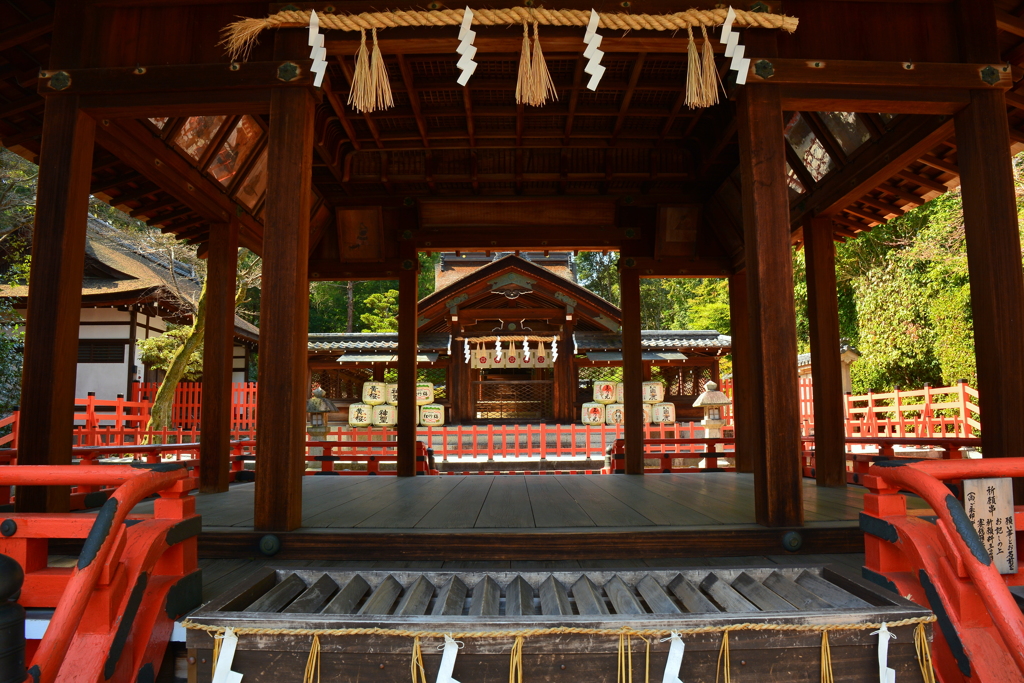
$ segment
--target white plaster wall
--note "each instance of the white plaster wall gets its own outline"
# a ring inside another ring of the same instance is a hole
[[[244,346],[233,346],[232,377],[232,383],[239,383],[247,381],[245,369],[245,359],[247,352]]]
[[[118,393],[124,394],[127,390],[128,366],[126,357],[122,363],[82,363],[77,365],[76,388],[75,397],[84,398],[91,391],[95,392],[98,399],[109,400],[115,399]]]

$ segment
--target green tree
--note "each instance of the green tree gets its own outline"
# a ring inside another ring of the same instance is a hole
[[[392,289],[386,292],[372,294],[366,300],[369,311],[361,315],[360,319],[364,326],[362,332],[396,332],[398,328],[398,301],[399,291]]]

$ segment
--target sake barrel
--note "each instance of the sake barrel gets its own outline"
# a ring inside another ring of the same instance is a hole
[[[605,405],[600,403],[592,402],[583,403],[582,412],[582,423],[586,425],[602,425],[605,421]]]
[[[397,425],[397,407],[385,404],[381,404],[372,407],[372,411],[371,422],[373,426],[380,426],[385,427]]]
[[[642,388],[643,403],[655,404],[660,403],[664,400],[664,384],[660,381],[648,381],[643,383]]]
[[[362,398],[363,402],[369,405],[379,405],[385,403],[386,397],[386,389],[387,385],[382,382],[368,381],[363,384]]]
[[[607,405],[605,410],[606,424],[611,425],[617,425],[624,424],[624,404],[617,404]]]
[[[424,426],[440,426],[444,424],[444,407],[440,405],[431,403],[420,407],[420,424]]]
[[[371,416],[372,406],[365,403],[354,403],[349,406],[348,424],[351,426],[365,427],[371,425]]]
[[[397,405],[398,399],[398,383],[388,383],[386,386],[386,403],[393,405]]]
[[[653,422],[657,424],[670,424],[675,422],[675,404],[668,402],[653,404]]]
[[[433,403],[434,399],[434,387],[432,383],[426,382],[418,382],[416,386],[416,403],[418,406],[422,406]]]
[[[643,409],[643,420],[644,424],[650,424],[652,421],[652,404],[645,403],[642,407]]]
[[[625,403],[624,397],[625,395],[623,382],[617,382],[616,385],[615,403]]]
[[[616,402],[616,382],[595,381],[593,385],[593,400],[598,403],[605,404],[612,404]]]

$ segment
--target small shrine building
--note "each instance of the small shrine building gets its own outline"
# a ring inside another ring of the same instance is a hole
[[[485,257],[484,252],[463,257],[446,254],[437,267],[438,290],[419,301],[417,379],[434,384],[435,401],[446,407],[448,423],[515,422],[579,422],[583,404],[592,400],[594,381],[622,381],[621,309],[575,282],[570,253],[521,253]],[[692,406],[708,381],[719,382],[719,359],[731,351],[731,338],[716,331],[642,330],[641,337],[644,380],[663,381],[667,400],[675,405],[677,420],[700,420],[701,410]],[[309,334],[309,374],[340,407],[358,401],[363,381],[397,381],[398,332],[388,333]]]

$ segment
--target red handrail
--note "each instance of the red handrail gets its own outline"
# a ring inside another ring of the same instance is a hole
[[[991,458],[978,460],[952,460],[874,465],[869,469],[869,474],[882,480],[892,488],[908,490],[918,495],[926,501],[942,522],[939,529],[951,546],[956,548],[968,574],[977,587],[987,610],[1020,670],[1024,673],[1024,616],[990,558],[984,562],[988,555],[961,505],[941,481],[995,477],[1024,477],[1024,458]]]
[[[119,485],[98,515],[87,537],[81,554],[32,661],[31,676],[35,683],[53,683],[61,667],[52,664],[61,661],[69,646],[117,538],[119,530],[134,506],[144,499],[188,476],[188,469],[177,463],[168,463],[149,468],[127,465],[109,465],[85,468],[77,466],[0,466],[0,486],[44,485],[48,486],[93,485]]]

